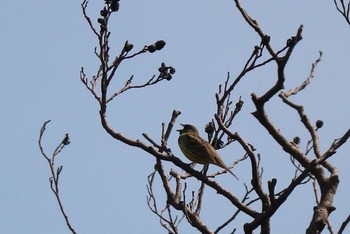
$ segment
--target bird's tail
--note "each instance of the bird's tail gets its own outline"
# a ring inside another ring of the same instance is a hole
[[[237,180],[239,180],[237,176],[228,168],[225,168],[228,172],[234,176]]]

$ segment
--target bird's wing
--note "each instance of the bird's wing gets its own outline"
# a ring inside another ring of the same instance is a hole
[[[215,158],[217,154],[215,150],[207,141],[203,140],[200,136],[193,134],[185,134],[187,139],[187,141],[191,147],[189,147],[192,153],[196,155],[203,160],[203,164],[213,163],[216,164],[216,162]]]
[[[207,164],[209,163],[214,164],[224,169],[225,169],[231,174],[238,180],[238,179],[234,174],[223,161],[217,152],[212,145],[203,139],[199,136],[194,134],[184,134],[181,136],[186,138],[185,139],[191,147],[188,147],[191,154],[195,156],[197,163]]]
[[[203,147],[197,147],[202,149],[196,149],[198,153],[199,152],[201,151],[202,155],[210,160],[209,164],[210,163],[214,164],[224,169],[229,173],[231,174],[238,180],[237,176],[234,174],[233,173],[231,170],[224,162],[211,144],[204,140],[200,137],[196,135],[191,135],[193,145],[201,146]]]

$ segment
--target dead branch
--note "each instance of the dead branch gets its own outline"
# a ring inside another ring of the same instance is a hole
[[[62,151],[64,147],[70,143],[69,137],[67,133],[60,143],[53,152],[50,157],[45,153],[44,148],[42,144],[42,140],[47,124],[51,121],[49,120],[45,122],[40,130],[39,138],[38,143],[41,153],[43,156],[47,161],[49,165],[51,176],[49,179],[50,183],[50,187],[55,196],[57,201],[60,208],[60,210],[66,222],[66,224],[70,231],[74,234],[76,234],[76,233],[70,222],[67,214],[65,210],[64,209],[60,196],[59,189],[59,178],[61,171],[62,173],[63,166],[58,166],[56,170],[55,163],[55,157]]]

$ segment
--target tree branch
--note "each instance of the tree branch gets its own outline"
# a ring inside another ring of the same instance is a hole
[[[42,140],[44,133],[46,129],[46,125],[51,121],[47,120],[43,125],[40,131],[38,143],[41,153],[43,156],[47,161],[48,162],[51,173],[51,177],[49,179],[50,183],[50,187],[55,196],[57,201],[60,208],[60,210],[66,222],[66,224],[70,231],[74,234],[76,234],[76,233],[70,222],[67,214],[64,209],[60,196],[59,191],[59,176],[62,170],[63,166],[59,166],[56,171],[54,161],[56,156],[62,151],[64,147],[70,143],[69,137],[67,133],[60,143],[56,148],[52,154],[49,158],[45,152],[44,153],[44,148],[42,145]]]

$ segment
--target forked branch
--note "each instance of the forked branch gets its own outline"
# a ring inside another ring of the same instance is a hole
[[[44,148],[42,144],[42,139],[47,125],[50,121],[51,120],[47,120],[43,125],[40,131],[38,143],[42,156],[46,159],[49,165],[51,176],[49,179],[50,183],[50,187],[55,196],[59,206],[62,214],[70,231],[74,234],[76,234],[76,233],[73,227],[70,222],[67,214],[64,209],[60,196],[59,189],[59,178],[61,171],[62,173],[63,166],[58,166],[56,170],[55,163],[55,157],[62,151],[64,147],[68,145],[70,142],[68,134],[66,134],[62,141],[59,144],[51,155],[50,157],[45,153]]]

